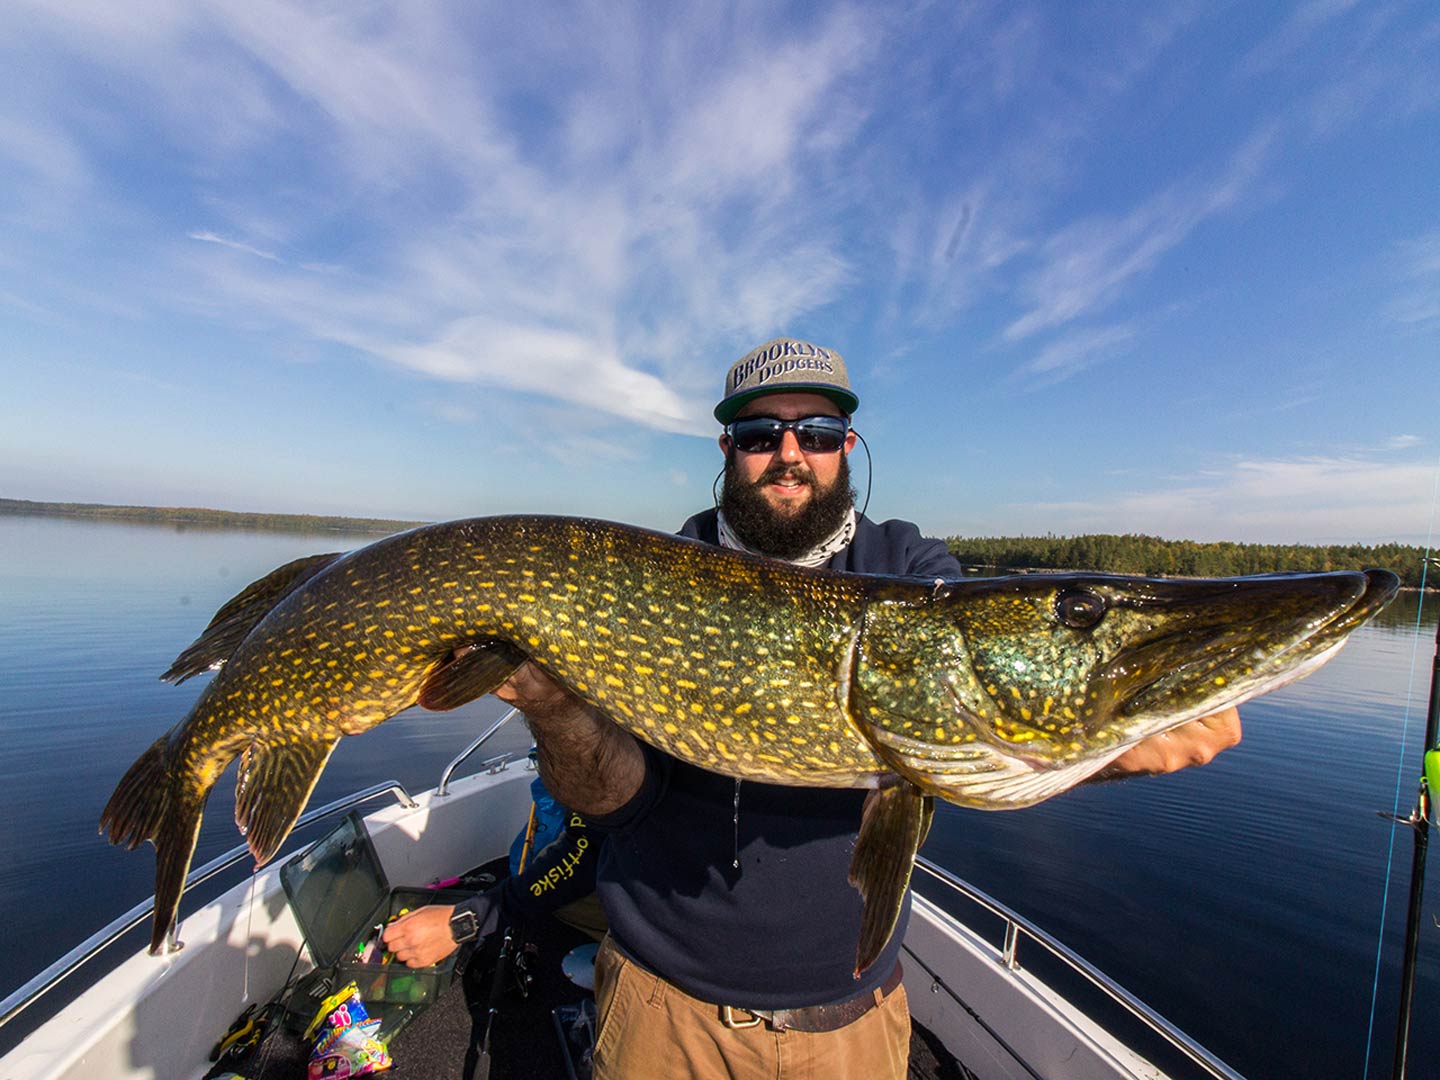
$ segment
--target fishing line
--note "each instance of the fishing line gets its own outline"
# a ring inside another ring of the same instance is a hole
[[[1399,817],[1400,798],[1406,770],[1406,748],[1414,686],[1416,659],[1419,651],[1429,563],[1431,559],[1437,506],[1440,506],[1440,461],[1437,461],[1436,476],[1432,493],[1432,504],[1421,571],[1420,588],[1405,705],[1402,714],[1402,729],[1391,818],[1391,827],[1386,859],[1370,1011],[1368,1025],[1363,1077],[1368,1077],[1374,1030],[1382,956],[1397,824],[1406,820]]]
[[[255,890],[260,868],[256,866],[251,872],[249,886],[249,895],[246,906],[247,914],[245,957],[242,979],[242,991],[244,1000],[249,1000],[249,987],[248,980],[252,951],[249,944],[253,941],[253,916],[255,900]]]

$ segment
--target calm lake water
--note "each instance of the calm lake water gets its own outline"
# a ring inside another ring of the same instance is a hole
[[[1437,606],[1431,597],[1417,638],[1417,596],[1403,596],[1318,674],[1244,707],[1245,740],[1210,766],[1167,777],[1088,786],[1024,812],[986,813],[941,806],[925,854],[1030,917],[1249,1077],[1364,1076],[1382,911],[1386,917],[1369,1075],[1388,1077],[1411,850],[1410,829],[1393,829],[1375,813],[1393,807],[1399,770],[1403,814],[1413,803]],[[0,996],[153,891],[153,856],[111,848],[95,833],[100,811],[121,774],[140,751],[186,713],[205,680],[170,687],[156,678],[225,600],[274,567],[297,556],[360,546],[366,538],[199,530],[36,517],[0,517],[0,890],[8,960],[0,974]],[[321,779],[311,806],[392,776],[417,791],[434,785],[445,763],[503,709],[490,698],[451,714],[412,712],[360,738],[344,740]],[[1440,881],[1432,864],[1412,1036],[1411,1075],[1425,1076],[1440,1047],[1435,1016],[1440,1003]],[[237,845],[229,780],[221,780],[209,804],[195,865]]]

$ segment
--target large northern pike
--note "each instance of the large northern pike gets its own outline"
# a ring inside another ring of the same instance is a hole
[[[271,858],[287,836],[340,737],[366,731],[413,704],[449,709],[491,691],[527,658],[632,734],[687,762],[727,775],[782,784],[870,788],[850,876],[866,900],[857,972],[879,954],[893,927],[935,795],[962,805],[998,809],[1030,805],[1075,785],[1139,740],[1270,690],[1317,667],[1393,596],[1399,581],[1389,572],[1302,574],[1207,580],[1165,580],[1071,573],[943,582],[808,570],[649,531],[586,519],[523,516],[478,519],[418,528],[353,551],[298,560],[271,573],[231,600],[163,677],[175,681],[221,666],[186,718],[144,752],[122,779],[100,819],[112,842],[157,847],[156,905],[151,949],[157,952],[174,921],[208,793],[231,759],[240,756],[235,814],[259,864]]]

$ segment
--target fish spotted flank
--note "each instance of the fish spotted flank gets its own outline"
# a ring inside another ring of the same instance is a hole
[[[930,796],[993,810],[1029,805],[1074,785],[1141,739],[1273,688],[1319,665],[1394,593],[1397,581],[1384,571],[1170,582],[1076,573],[942,583],[802,569],[649,531],[587,519],[525,516],[458,521],[398,534],[347,555],[316,556],[283,566],[230,601],[164,676],[175,681],[220,668],[189,714],[137,760],[116,789],[100,820],[113,843],[154,842],[158,851],[154,951],[172,927],[208,791],[238,756],[236,819],[259,863],[271,858],[295,823],[339,738],[363,732],[416,703],[450,709],[491,691],[528,658],[631,733],[681,759],[722,774],[780,784],[870,788],[850,876],[867,900],[856,972],[879,954],[894,924],[930,814]]]

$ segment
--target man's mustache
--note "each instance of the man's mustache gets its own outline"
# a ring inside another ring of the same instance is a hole
[[[768,467],[755,482],[754,486],[759,487],[786,479],[792,479],[808,486],[815,486],[814,474],[808,469],[793,465],[784,464]]]

